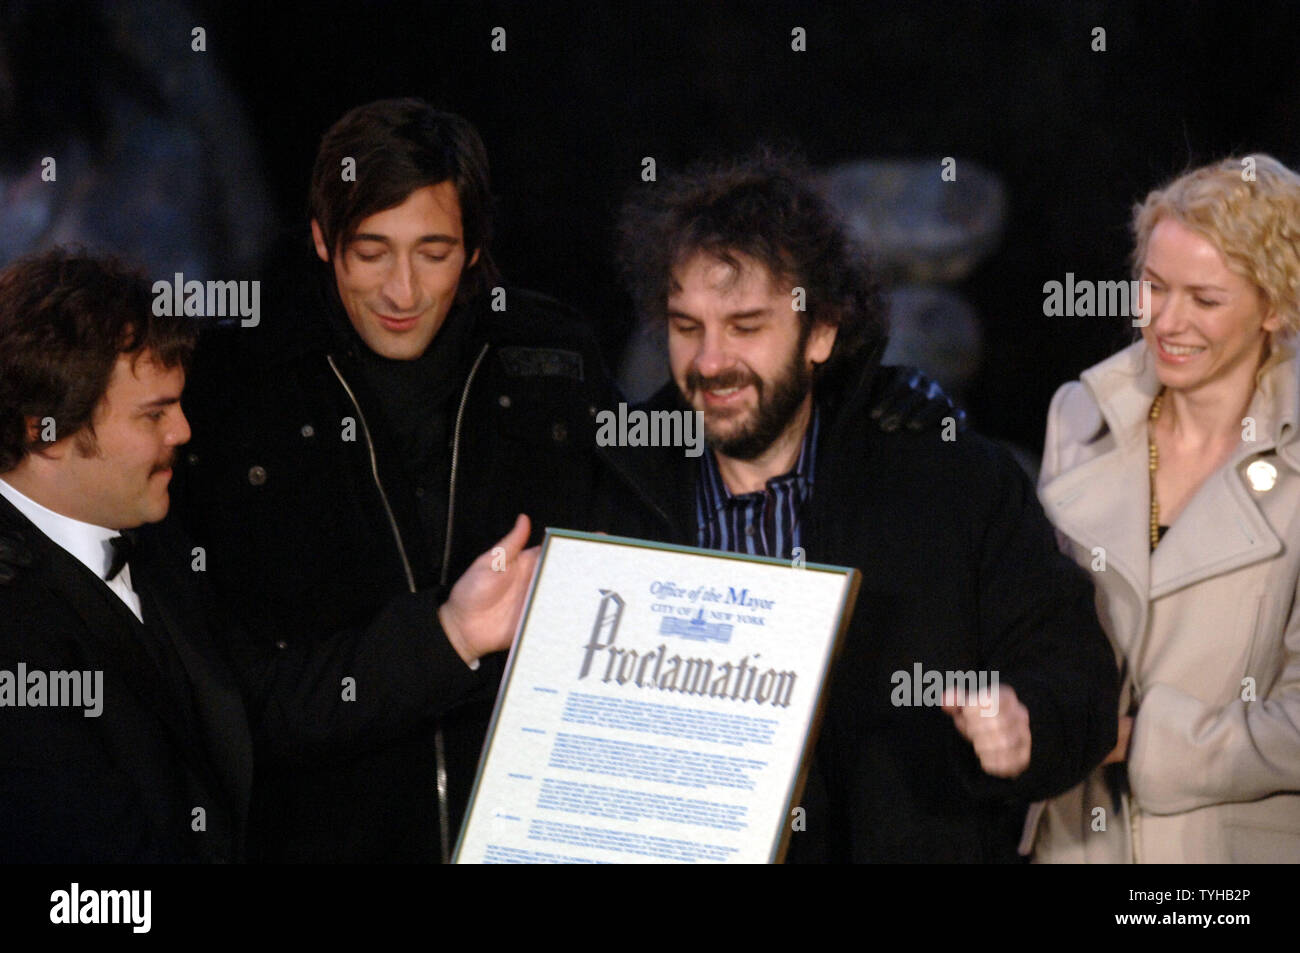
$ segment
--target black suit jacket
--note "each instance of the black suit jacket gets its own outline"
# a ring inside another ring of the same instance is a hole
[[[147,630],[106,584],[0,498],[0,530],[15,529],[29,542],[36,562],[11,586],[0,586],[0,671],[89,671],[103,672],[103,713],[87,718],[82,708],[0,706],[0,862],[230,861],[243,859],[255,753],[261,769],[315,770],[350,761],[410,734],[413,727],[462,703],[482,688],[483,677],[466,666],[438,628],[427,593],[392,600],[367,627],[343,629],[313,644],[290,645],[230,624],[200,572],[193,571],[191,547],[172,520],[140,528],[130,565],[133,586],[140,596]]]
[[[148,631],[107,585],[0,498],[0,528],[21,530],[36,560],[19,585],[0,587],[0,669],[17,674],[19,662],[30,672],[102,672],[101,714],[86,718],[85,708],[0,706],[0,860],[30,862],[231,861],[240,857],[252,775],[252,743],[240,693],[228,666],[217,652],[204,602],[190,572],[188,551],[176,547],[163,527],[143,527],[130,565],[133,585],[141,599]]]

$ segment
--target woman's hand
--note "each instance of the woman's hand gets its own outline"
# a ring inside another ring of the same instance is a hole
[[[1121,716],[1118,725],[1118,735],[1116,747],[1103,759],[1102,765],[1127,761],[1128,748],[1130,743],[1134,718],[1130,716]]]

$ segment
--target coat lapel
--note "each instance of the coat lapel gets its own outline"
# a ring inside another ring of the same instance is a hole
[[[1282,550],[1281,542],[1260,512],[1244,482],[1245,461],[1258,456],[1254,450],[1247,450],[1236,455],[1232,464],[1217,471],[1200,487],[1151,557],[1151,599],[1158,599],[1210,577],[1224,574],[1275,556]]]
[[[669,542],[693,546],[697,544],[697,520],[694,488],[699,458],[685,456],[681,448],[665,447],[597,447],[597,453],[602,459],[658,518]],[[669,382],[637,409],[651,412],[659,410],[681,410],[684,406],[678,398],[675,384]]]
[[[1159,546],[1151,558],[1151,599],[1157,599],[1216,575],[1224,574],[1276,556],[1283,545],[1261,512],[1255,495],[1273,490],[1253,490],[1245,472],[1253,461],[1264,459],[1276,470],[1300,471],[1296,455],[1297,406],[1300,396],[1292,347],[1283,340],[1275,339],[1270,357],[1261,368],[1248,414],[1255,422],[1256,440],[1243,443],[1227,465],[1214,473],[1198,490],[1164,538],[1171,544]]]
[[[1288,341],[1275,338],[1270,358],[1261,369],[1249,413],[1256,421],[1257,440],[1244,444],[1229,465],[1212,475],[1194,496],[1153,555],[1149,550],[1149,487],[1146,418],[1159,385],[1144,344],[1140,342],[1082,374],[1100,411],[1104,422],[1092,444],[1096,455],[1071,467],[1043,487],[1040,496],[1052,523],[1087,550],[1103,546],[1108,567],[1113,567],[1142,601],[1161,597],[1209,577],[1231,571],[1274,557],[1283,546],[1265,519],[1245,475],[1246,468],[1261,456],[1277,467],[1300,475],[1298,362],[1292,361],[1293,350]],[[1133,632],[1115,632],[1121,642],[1134,638]]]
[[[1146,420],[1152,399],[1159,389],[1152,370],[1144,366],[1143,353],[1129,348],[1083,374],[1081,380],[1090,391],[1102,415],[1101,425],[1088,448],[1095,455],[1069,468],[1041,488],[1040,499],[1054,526],[1089,551],[1104,550],[1106,569],[1116,571],[1143,603],[1147,597],[1150,575],[1149,517],[1150,501]]]

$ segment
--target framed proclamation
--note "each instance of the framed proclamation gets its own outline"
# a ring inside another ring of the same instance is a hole
[[[819,725],[824,688],[852,609],[860,577],[856,570],[548,529],[492,720],[454,860],[461,863],[764,863],[782,860]]]

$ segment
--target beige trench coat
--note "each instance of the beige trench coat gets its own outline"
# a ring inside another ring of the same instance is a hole
[[[1039,495],[1066,551],[1096,579],[1098,613],[1125,674],[1120,711],[1138,701],[1128,765],[1131,794],[1116,807],[1100,768],[1076,788],[1030,810],[1022,852],[1032,846],[1037,862],[1300,862],[1300,496],[1300,364],[1292,343],[1276,338],[1271,356],[1261,369],[1249,411],[1255,434],[1197,491],[1152,555],[1149,551],[1148,411],[1160,385],[1144,343],[1135,343],[1058,390],[1050,407]]]

